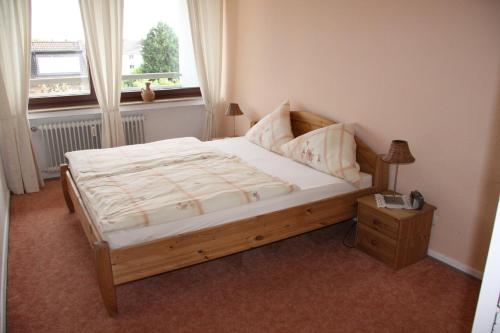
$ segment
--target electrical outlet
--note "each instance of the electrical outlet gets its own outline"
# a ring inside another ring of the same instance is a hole
[[[433,219],[432,224],[434,226],[438,224],[439,218],[439,217],[436,211],[435,211],[433,215]]]

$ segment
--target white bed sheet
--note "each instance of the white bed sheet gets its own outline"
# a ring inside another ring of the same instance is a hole
[[[177,235],[259,215],[288,208],[299,205],[358,190],[359,189],[343,180],[318,171],[260,147],[242,137],[210,141],[205,144],[215,147],[224,152],[235,154],[248,163],[266,173],[297,185],[301,190],[285,195],[232,208],[162,224],[139,228],[107,232],[102,235],[113,249],[132,245],[165,237]],[[361,188],[369,188],[372,183],[372,175],[361,172]]]

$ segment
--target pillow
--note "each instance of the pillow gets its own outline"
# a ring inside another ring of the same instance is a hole
[[[283,145],[282,149],[285,156],[323,172],[343,179],[357,186],[360,184],[360,168],[356,160],[356,146],[354,134],[354,126],[349,124],[334,124],[304,134]]]
[[[285,101],[274,111],[262,119],[256,124],[248,130],[245,136],[251,142],[277,153],[282,154],[281,146],[294,138],[291,127],[290,114],[290,105],[288,101]]]

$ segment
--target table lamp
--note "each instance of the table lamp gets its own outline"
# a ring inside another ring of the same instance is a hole
[[[388,153],[381,159],[385,162],[391,164],[396,164],[396,169],[394,181],[393,194],[392,196],[388,195],[384,195],[384,198],[387,204],[404,204],[402,199],[400,196],[396,196],[396,189],[398,173],[399,164],[409,164],[414,162],[415,160],[410,151],[407,141],[401,140],[393,140],[390,147]]]
[[[230,103],[227,107],[225,114],[225,116],[229,116],[233,117],[233,137],[235,137],[235,117],[238,116],[243,115],[242,111],[240,109],[238,104],[236,103]]]

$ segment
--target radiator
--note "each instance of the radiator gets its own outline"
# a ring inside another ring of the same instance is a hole
[[[48,165],[41,170],[46,173],[58,172],[60,164],[65,163],[64,153],[71,151],[101,148],[101,131],[102,121],[100,120],[91,120],[64,122],[47,123],[32,129],[41,131],[41,136],[47,157]],[[145,143],[144,134],[144,115],[131,115],[122,117],[123,126],[127,145]]]

